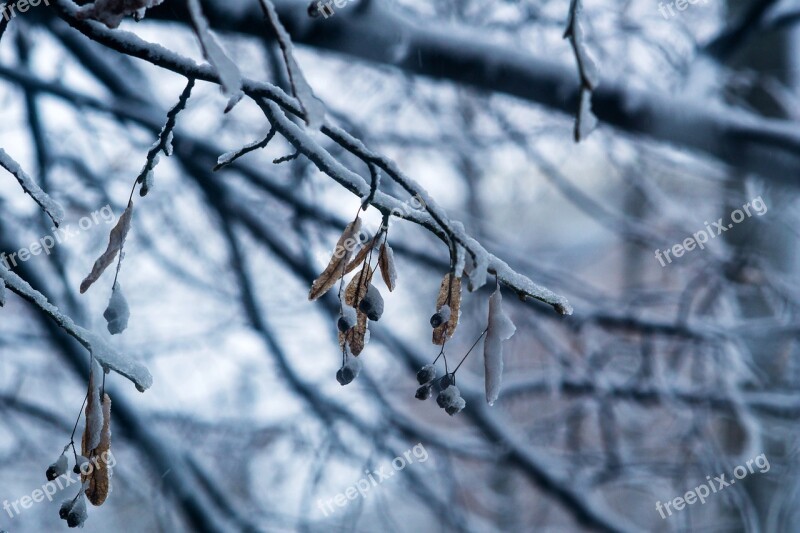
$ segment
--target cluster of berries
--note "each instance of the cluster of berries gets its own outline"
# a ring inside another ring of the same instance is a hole
[[[85,498],[83,496],[83,489],[76,498],[68,499],[63,502],[59,511],[59,515],[61,519],[66,520],[69,528],[82,527],[88,516]],[[46,476],[48,481],[54,481],[59,477],[66,474],[68,467],[68,459],[65,452],[52,464],[46,469]],[[83,456],[79,456],[73,470],[74,474],[86,474],[86,470],[85,465],[91,466],[89,460]]]
[[[459,389],[455,384],[454,374],[446,374],[438,379],[436,376],[436,370],[434,365],[430,364],[424,366],[418,371],[417,376],[418,383],[421,385],[416,392],[415,397],[420,400],[426,400],[431,397],[434,393],[437,394],[437,405],[452,416],[463,410],[466,405],[465,401],[461,396]]]

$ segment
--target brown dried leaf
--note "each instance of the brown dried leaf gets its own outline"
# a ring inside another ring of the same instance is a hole
[[[349,283],[345,291],[345,304],[355,308],[358,312],[358,304],[365,296],[371,282],[374,272],[368,265],[364,265],[361,271],[355,275]]]
[[[451,312],[449,321],[441,325],[433,330],[432,340],[434,345],[443,345],[447,339],[451,338],[458,324],[461,295],[461,278],[454,277],[451,284],[451,274],[449,273],[443,278],[437,300],[436,307],[437,311],[445,305],[449,305]]]
[[[358,356],[364,349],[366,342],[366,337],[368,329],[368,320],[367,315],[359,310],[357,310],[357,325],[350,329],[347,335],[348,344],[351,352],[354,356]]]
[[[309,301],[314,301],[323,295],[341,279],[345,274],[345,266],[352,255],[355,246],[350,244],[350,240],[360,231],[361,225],[361,219],[357,218],[355,221],[347,225],[337,243],[333,254],[327,266],[320,276],[313,282],[308,297]]]
[[[396,280],[397,276],[395,267],[393,251],[385,241],[381,247],[378,259],[378,264],[383,280],[390,292],[393,291],[396,286]]]
[[[366,246],[363,246],[354,259],[349,263],[345,269],[345,275],[351,272],[354,270],[365,261],[370,250],[373,246],[374,242],[370,241]]]
[[[103,424],[100,443],[93,452],[92,464],[93,468],[88,476],[81,476],[89,479],[89,485],[86,490],[86,495],[88,499],[93,505],[98,506],[102,505],[108,496],[110,489],[110,473],[109,468],[111,431],[110,430],[111,414],[110,416],[111,402],[109,394],[104,394],[102,405],[103,420]]]
[[[110,233],[108,246],[104,253],[96,260],[90,273],[82,282],[80,286],[80,293],[85,293],[99,278],[107,268],[114,260],[122,248],[130,228],[133,209],[133,204],[131,200],[124,212]]]

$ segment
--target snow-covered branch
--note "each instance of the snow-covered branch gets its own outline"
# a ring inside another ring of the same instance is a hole
[[[24,280],[15,273],[0,265],[0,277],[8,289],[31,303],[47,315],[91,353],[104,369],[113,370],[133,382],[139,391],[143,392],[152,385],[152,376],[145,366],[124,355],[120,354],[98,335],[79,326],[68,316],[63,313],[42,294],[34,289]]]

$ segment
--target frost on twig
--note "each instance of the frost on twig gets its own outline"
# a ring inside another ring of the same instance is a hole
[[[208,22],[202,12],[199,0],[189,0],[188,5],[193,27],[201,46],[204,56],[216,71],[219,77],[221,87],[225,95],[229,99],[225,112],[229,111],[243,98],[242,85],[242,78],[238,67],[226,54],[210,29]]]
[[[261,0],[262,9],[269,22],[275,31],[283,55],[293,94],[299,101],[305,114],[305,119],[308,126],[313,129],[319,129],[324,122],[325,110],[321,102],[317,99],[305,78],[294,57],[292,40],[290,36],[281,23],[276,12],[271,0]]]
[[[464,248],[464,258],[473,258],[484,253],[488,260],[487,272],[496,275],[501,283],[505,284],[522,298],[531,297],[551,305],[561,314],[568,315],[572,313],[572,308],[564,297],[534,283],[528,278],[514,271],[505,262],[490,254],[474,239],[466,240],[467,234],[463,231],[454,231],[455,221],[448,219],[445,213],[417,183],[403,174],[392,160],[367,148],[364,143],[337,126],[325,123],[321,131],[335,142],[363,160],[373,162],[385,174],[425,205],[423,210],[408,210],[400,200],[379,190],[375,192],[372,205],[384,212],[397,213],[399,217],[413,222],[431,231],[439,238],[447,239],[454,235],[457,246]],[[274,128],[303,155],[307,157],[323,172],[362,199],[370,194],[370,187],[361,176],[346,167],[329,153],[302,128],[296,125],[283,110],[299,115],[302,111],[293,100],[276,86],[244,78],[243,89],[261,108]],[[207,66],[199,65],[162,46],[146,42],[136,35],[118,31],[112,32],[98,26],[83,26],[68,17],[75,12],[69,5],[59,4],[73,26],[90,37],[121,53],[143,58],[157,66],[178,72],[185,76],[208,80],[211,72]]]
[[[145,164],[137,179],[137,183],[141,183],[140,196],[144,197],[152,189],[153,183],[153,171],[158,162],[159,152],[163,152],[166,156],[171,156],[173,149],[172,143],[173,139],[173,133],[176,123],[177,116],[186,106],[195,82],[194,78],[189,78],[187,84],[179,98],[178,102],[167,114],[167,120],[159,135],[158,140],[153,144],[148,152]]]
[[[582,27],[578,18],[582,9],[581,0],[571,0],[564,38],[569,39],[575,56],[581,83],[579,107],[575,122],[574,137],[576,142],[586,138],[597,125],[597,119],[591,109],[591,101],[592,91],[597,87],[598,81],[597,67],[586,49]]]
[[[23,189],[42,209],[51,219],[57,227],[62,223],[64,216],[64,211],[61,205],[52,199],[48,194],[44,192],[34,180],[26,173],[22,169],[18,163],[12,158],[0,147],[0,165],[15,176]]]
[[[45,296],[34,289],[23,279],[0,264],[0,278],[10,290],[35,305],[52,319],[66,332],[74,338],[85,348],[90,351],[98,363],[105,369],[113,370],[133,382],[139,391],[143,392],[152,385],[152,376],[145,366],[119,353],[99,336],[75,324],[74,321],[49,302]]]

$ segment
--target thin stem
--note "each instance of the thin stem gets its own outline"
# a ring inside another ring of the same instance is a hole
[[[453,372],[454,375],[466,359],[468,356],[477,345],[478,343],[488,331],[488,326],[480,335],[459,363],[458,365]]]

